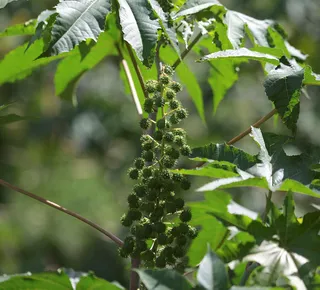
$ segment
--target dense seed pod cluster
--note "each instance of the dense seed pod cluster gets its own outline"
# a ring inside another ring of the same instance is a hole
[[[145,267],[155,267],[161,268],[169,266],[183,271],[186,264],[186,251],[190,241],[197,236],[197,230],[187,224],[191,219],[191,211],[185,207],[184,199],[175,196],[175,192],[180,188],[187,191],[190,187],[190,181],[181,174],[170,171],[176,164],[180,156],[189,156],[192,152],[186,141],[186,132],[182,129],[175,126],[187,117],[187,112],[176,98],[176,94],[183,89],[180,84],[171,79],[174,72],[170,66],[164,66],[159,77],[159,81],[151,80],[146,83],[146,87],[149,97],[145,100],[144,107],[145,111],[149,113],[160,111],[162,117],[156,122],[148,118],[140,120],[141,129],[148,129],[154,122],[156,128],[153,136],[145,134],[141,138],[142,153],[140,158],[135,159],[133,167],[129,169],[128,174],[130,178],[136,181],[132,192],[128,197],[129,211],[121,217],[122,226],[130,227],[130,235],[124,240],[124,245],[120,250],[121,256],[126,257],[130,256],[140,258]],[[180,222],[176,226],[169,222],[175,215],[179,217]]]

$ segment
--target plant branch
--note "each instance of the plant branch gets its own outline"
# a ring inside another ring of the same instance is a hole
[[[251,127],[259,128],[260,126],[268,120],[274,115],[278,112],[276,111],[278,110],[274,109],[271,111],[266,115],[252,125],[247,129],[235,137],[231,139],[231,140],[226,143],[229,145],[231,145],[237,142],[243,138],[251,132]]]
[[[25,195],[40,202],[58,210],[79,220],[83,222],[97,230],[109,238],[120,247],[122,247],[123,243],[123,241],[113,234],[91,221],[74,212],[71,211],[53,202],[31,193],[11,184],[1,179],[0,180],[0,184],[5,187]]]
[[[126,60],[125,60],[118,44],[116,44],[116,47],[121,58],[121,62],[123,66],[128,82],[133,100],[135,104],[138,114],[140,118],[142,117],[143,113],[141,106],[136,89],[134,83],[131,73]]]
[[[185,49],[181,54],[180,58],[178,58],[172,66],[173,69],[175,70],[177,67],[182,61],[186,56],[192,49],[197,42],[199,41],[202,36],[202,35],[199,31],[199,33],[188,46],[189,47]]]
[[[136,60],[134,54],[130,45],[126,42],[125,41],[127,49],[131,60],[135,70],[137,76],[144,94],[144,97],[147,98],[148,98],[148,94],[146,90],[145,83],[143,77],[143,76]]]

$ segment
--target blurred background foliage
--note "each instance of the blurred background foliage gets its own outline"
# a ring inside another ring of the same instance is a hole
[[[0,128],[0,175],[2,179],[60,204],[85,216],[121,237],[126,235],[118,220],[126,208],[126,197],[132,185],[125,174],[134,157],[140,154],[138,117],[130,96],[126,92],[119,74],[120,60],[116,57],[106,59],[81,79],[77,90],[78,104],[77,108],[55,96],[53,81],[56,63],[36,71],[33,75],[21,82],[0,86],[0,104],[14,102],[9,111],[22,115],[35,117],[30,121],[19,122]],[[74,219],[16,193],[0,187],[0,274],[30,271],[34,272],[65,267],[83,271],[93,270],[98,276],[127,285],[127,264],[117,256],[117,249],[112,243],[87,226]],[[212,115],[212,93],[205,76],[208,72],[207,64],[194,62],[195,57],[191,55],[185,60],[196,74],[203,89],[207,124],[203,124],[186,92],[181,93],[182,102],[189,108],[190,116],[183,125],[188,130],[191,145],[203,145],[208,142],[224,142],[235,136],[272,109],[271,103],[267,100],[263,88],[264,77],[260,64],[252,62],[242,65],[239,80],[221,103],[216,115]],[[320,2],[316,0],[273,0],[265,1],[243,0],[220,0],[226,7],[260,19],[271,18],[281,23],[288,33],[291,44],[310,56],[308,62],[316,72],[320,73]],[[309,99],[303,96],[297,136],[299,148],[287,148],[287,152],[295,154],[304,150],[309,142],[320,146],[320,102],[319,97],[320,89],[310,87],[308,91]],[[41,11],[52,8],[57,2],[52,0],[40,1],[31,0],[26,2],[13,2],[0,12],[0,31],[10,25],[36,18]],[[256,211],[264,209],[265,191],[253,189],[238,189],[231,193],[238,202]],[[22,37],[1,38],[0,59],[12,49],[29,39]],[[290,134],[277,118],[263,125],[263,130],[286,134]],[[296,196],[299,204],[299,214],[311,209],[311,204],[318,201],[302,196]],[[236,145],[252,153],[258,150],[248,136]],[[191,200],[202,198],[194,190],[208,180],[197,178],[187,198]],[[280,201],[283,197],[280,192],[274,199]]]

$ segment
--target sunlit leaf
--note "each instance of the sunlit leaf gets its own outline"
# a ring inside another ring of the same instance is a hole
[[[161,28],[158,19],[154,18],[154,13],[151,6],[148,1],[142,0],[119,0],[119,4],[120,6],[119,10],[120,24],[122,28],[123,36],[124,40],[128,42],[132,47],[135,51],[138,57],[146,66],[150,67],[152,64],[154,59],[156,42],[157,44],[158,35],[157,31]]]
[[[42,56],[55,55],[65,52],[71,51],[74,47],[78,45],[83,41],[88,39],[92,39],[96,41],[100,33],[104,30],[106,15],[111,12],[111,1],[107,0],[66,0],[61,2],[55,7],[58,14],[54,25],[52,29],[52,33],[51,42],[48,50]]]
[[[275,57],[274,56],[250,50],[246,48],[238,48],[240,49],[231,50],[217,51],[219,52],[212,53],[201,58],[201,59],[198,60],[202,62],[205,61],[214,61],[218,59],[237,59],[246,61],[250,59],[259,61],[263,61],[271,63],[276,65],[279,64],[279,60]]]
[[[0,32],[0,39],[1,37],[12,36],[31,35],[34,34],[36,25],[36,20],[33,19],[21,24],[17,24],[12,26],[7,27],[4,31]]]
[[[300,106],[300,97],[304,76],[304,70],[300,66],[296,66],[293,61],[288,65],[282,63],[277,67],[271,71],[269,73],[264,83],[265,91],[268,97],[274,104],[284,124],[290,129],[294,132],[296,131],[296,124],[299,116]]]
[[[181,275],[177,272],[169,269],[164,269],[160,270],[136,270],[139,275],[142,282],[143,282],[147,289],[158,290],[184,289],[187,290],[192,288],[191,284]]]
[[[225,265],[219,258],[216,254],[211,251],[209,246],[207,253],[204,257],[200,263],[199,268],[197,274],[197,281],[204,289],[209,290],[228,290],[228,278],[226,270]]]

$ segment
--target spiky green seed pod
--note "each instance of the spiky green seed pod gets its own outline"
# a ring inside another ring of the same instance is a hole
[[[187,234],[189,230],[189,225],[185,223],[180,223],[181,224],[177,227],[177,231],[180,233],[178,234]]]
[[[151,127],[152,123],[150,119],[148,118],[144,118],[140,120],[140,127],[145,130],[149,129]]]
[[[163,179],[167,179],[166,180],[171,178],[171,174],[170,171],[164,169],[164,170],[161,171],[161,176]]]
[[[191,238],[191,239],[195,239],[196,238],[198,234],[198,230],[197,229],[193,227],[189,227],[189,229],[187,233],[187,236]]]
[[[178,159],[180,156],[180,154],[178,150],[172,147],[168,147],[170,148],[167,148],[166,153],[165,151],[166,155],[167,155],[174,159]]]
[[[133,221],[133,220],[129,218],[125,213],[121,218],[120,220],[122,225],[126,227],[130,227],[132,225]]]
[[[175,144],[180,147],[184,146],[186,143],[185,137],[181,136],[175,136],[174,141],[173,140],[174,144]]]
[[[145,160],[141,158],[136,158],[134,162],[134,164],[137,169],[141,169],[143,168],[145,164]]]
[[[145,251],[146,249],[147,251],[147,243],[143,240],[138,240],[136,243],[136,248],[141,252]]]
[[[175,205],[178,210],[183,208],[185,203],[183,199],[181,198],[177,198],[177,200],[176,198],[174,202],[175,204]]]
[[[177,237],[176,240],[177,245],[182,246],[186,245],[188,241],[188,239],[185,235],[181,235]]]
[[[167,100],[171,100],[175,98],[176,96],[176,92],[173,90],[169,88],[167,88],[164,94],[164,95]]]
[[[154,210],[155,206],[154,202],[146,202],[141,205],[141,210],[145,211],[147,213],[152,213]]]
[[[142,143],[142,149],[148,151],[146,150],[150,150],[153,149],[154,145],[154,141],[150,139]]]
[[[185,210],[183,210],[180,215],[179,217],[182,222],[189,222],[191,220],[192,216],[191,211],[187,209]]]
[[[159,82],[163,85],[165,85],[169,84],[170,80],[170,77],[169,76],[165,74],[161,74],[159,78]]]
[[[139,208],[140,203],[139,202],[139,198],[134,194],[130,194],[127,199],[128,200],[129,208]]]
[[[182,89],[182,87],[180,83],[173,81],[172,81],[169,86],[173,91],[177,93],[181,91]]]
[[[180,107],[180,102],[177,100],[171,100],[169,103],[169,105],[170,109],[174,110]]]
[[[151,137],[147,134],[143,134],[140,138],[140,142],[142,143],[150,141],[152,141]]]
[[[175,137],[173,133],[171,132],[166,132],[163,137],[166,142],[173,142],[173,141]]]
[[[151,250],[146,250],[148,251],[143,251],[145,252],[141,253],[141,256],[142,260],[146,261],[150,261],[154,259],[155,255]]]
[[[125,258],[129,258],[127,257],[131,254],[129,253],[123,248],[119,248],[118,250],[120,257]]]
[[[154,228],[155,232],[160,233],[164,233],[166,229],[166,225],[162,222],[157,222],[154,224]]]
[[[128,217],[133,220],[140,220],[142,216],[142,215],[141,211],[135,208],[131,208],[131,210],[130,208],[127,214]]]
[[[173,250],[173,255],[178,258],[180,258],[184,256],[185,254],[185,250],[179,246],[175,246]]]
[[[144,178],[148,178],[148,177],[152,176],[152,169],[150,168],[144,168],[142,171],[142,175]]]
[[[146,195],[146,187],[142,184],[138,184],[134,185],[133,191],[135,192],[137,196],[141,198],[142,197]]]
[[[181,182],[182,178],[183,180],[183,175],[179,173],[173,173],[172,179],[177,182]]]
[[[179,227],[173,227],[170,231],[170,232],[173,237],[176,237],[181,234],[180,233]]]
[[[161,245],[166,245],[167,243],[167,235],[164,233],[160,233],[157,238],[158,244]]]
[[[171,124],[175,125],[179,124],[181,120],[178,118],[176,113],[174,113],[170,115],[169,120],[171,123]]]
[[[154,103],[153,99],[149,98],[145,100],[144,105],[144,111],[148,113],[152,113],[153,111],[153,107]]]
[[[154,98],[154,102],[155,106],[159,108],[164,107],[165,103],[165,99],[164,98],[160,96],[157,96]]]
[[[150,191],[149,191],[146,197],[148,201],[155,201],[157,199],[158,195],[158,191],[156,190],[152,190]]]
[[[188,115],[187,110],[183,108],[180,108],[180,109],[176,111],[176,114],[178,118],[182,120],[183,119],[185,119]]]
[[[184,129],[180,128],[177,128],[172,131],[173,132],[175,136],[179,136],[186,137],[186,131]]]
[[[191,182],[185,177],[181,180],[180,185],[180,187],[184,190],[189,190],[191,186]]]
[[[162,141],[163,135],[162,131],[158,131],[160,130],[156,131],[155,131],[154,135],[154,139],[159,142]]]
[[[169,156],[165,155],[163,158],[162,163],[165,168],[172,168],[175,164],[175,159],[174,159]]]
[[[191,146],[185,145],[183,145],[180,149],[180,153],[184,156],[189,156],[191,155],[192,151],[190,147]]]
[[[165,257],[159,256],[158,258],[157,256],[155,263],[156,267],[160,268],[164,268],[166,266],[166,262]]]
[[[154,80],[148,80],[145,85],[146,89],[148,93],[154,93],[158,91],[158,87],[159,85],[158,81]]]
[[[172,76],[174,73],[174,71],[172,67],[168,65],[165,65],[163,69],[164,72],[168,75]]]
[[[162,130],[166,128],[166,119],[162,118],[164,119],[161,119],[157,121],[157,125],[158,129]]]
[[[146,162],[151,162],[153,161],[155,156],[153,151],[149,150],[147,151],[143,151],[142,154],[142,159],[143,157]]]
[[[176,206],[174,202],[168,202],[168,200],[165,204],[165,206],[167,213],[175,213],[176,211]]]
[[[139,178],[139,170],[135,168],[130,168],[129,167],[128,174],[131,179],[136,180]]]

